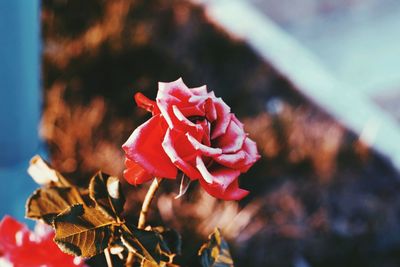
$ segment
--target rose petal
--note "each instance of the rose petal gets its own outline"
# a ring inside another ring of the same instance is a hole
[[[190,89],[183,83],[182,79],[177,79],[179,80],[169,83],[159,83],[159,89],[156,100],[159,108],[169,127],[177,130],[188,131],[192,131],[193,125],[187,122],[184,118],[188,118],[192,116],[205,116],[204,102],[208,97],[201,97],[197,100],[190,101],[191,97],[196,97]],[[176,107],[174,112],[174,106]]]
[[[201,179],[199,180],[203,188],[211,195],[217,198],[225,200],[239,200],[243,198],[249,194],[249,191],[239,188],[238,183],[238,179],[236,179],[227,187],[225,191],[224,191],[222,186],[216,183],[210,184]]]
[[[136,185],[144,183],[152,179],[153,177],[152,175],[148,173],[145,169],[135,162],[127,158],[125,160],[125,164],[127,168],[124,171],[123,175],[127,182],[131,184],[136,186]]]
[[[237,152],[232,154],[223,154],[213,158],[215,161],[227,167],[232,168],[240,168],[240,166],[242,166],[246,160],[247,155],[245,151],[241,150]]]
[[[211,98],[208,98],[205,102],[204,106],[205,108],[205,115],[208,121],[210,122],[214,122],[217,118],[217,111],[213,102]]]
[[[222,186],[222,190],[224,191],[228,188],[231,183],[235,181],[239,177],[240,173],[240,171],[234,169],[226,168],[220,168],[212,172],[212,174],[214,178],[214,182],[215,182]]]
[[[207,86],[205,85],[202,86],[193,88],[190,88],[190,89],[193,93],[194,94],[200,96],[207,96]]]
[[[176,105],[173,105],[172,108],[174,114],[179,121],[186,125],[190,127],[196,127],[196,124],[192,122],[183,115],[183,114]]]
[[[136,93],[134,97],[135,101],[139,107],[144,109],[150,112],[154,115],[156,115],[160,113],[160,111],[155,101],[151,100],[145,96],[141,93]]]
[[[197,140],[201,140],[202,144],[207,146],[211,146],[211,142],[210,135],[211,127],[210,123],[206,120],[205,120],[202,122],[197,124],[201,129],[202,136],[201,138],[197,138]]]
[[[200,178],[201,176],[194,166],[194,162],[197,152],[194,148],[190,143],[184,133],[174,130],[168,128],[163,141],[162,146],[169,158],[173,163],[178,168],[188,176],[192,180]]]
[[[233,113],[232,115],[232,120],[242,129],[244,129],[244,125]]]
[[[168,83],[159,82],[159,88],[156,99],[157,104],[161,112],[168,124],[171,129],[174,125],[172,117],[171,119],[172,110],[172,106],[175,105],[180,106],[181,103],[187,103],[190,98],[193,94],[188,87],[184,84],[182,79],[180,77],[178,80]]]
[[[213,177],[209,171],[208,170],[204,163],[204,162],[200,156],[196,157],[196,166],[202,177],[204,181],[205,181],[209,184],[213,183]]]
[[[175,178],[178,171],[162,148],[163,134],[165,130],[161,127],[162,120],[160,115],[158,115],[153,117],[136,129],[135,130],[123,146],[126,153],[127,158],[137,163],[148,172],[148,173],[157,177],[170,178]]]
[[[218,185],[222,191],[223,192],[228,188],[231,183],[237,179],[240,174],[240,171],[235,169],[227,168],[220,166],[211,168],[210,172],[205,166],[202,159],[199,156],[196,162],[202,170],[201,173],[203,176],[203,178],[208,178],[211,182],[205,179],[209,184],[213,183],[215,187],[217,183]]]
[[[224,153],[234,153],[238,151],[242,148],[246,135],[241,125],[238,125],[233,114],[230,114],[232,118],[224,135],[220,136],[216,141],[216,145],[214,146],[221,147],[223,152]]]
[[[203,128],[202,123],[194,123],[186,117],[197,116],[200,114],[201,118],[203,114],[195,107],[182,108],[183,112],[175,105],[172,106],[173,114],[175,116],[171,116],[171,119],[176,122],[173,122],[174,127],[172,129],[177,130],[189,133],[194,136],[202,136],[203,134],[204,129]],[[177,120],[181,123],[177,123],[176,121]]]
[[[164,98],[162,96],[170,96],[174,96],[179,99],[189,99],[193,94],[190,89],[186,86],[182,79],[183,78],[178,78],[178,79],[172,82],[159,82],[158,84],[159,90],[158,92],[157,98],[159,98],[158,96],[161,96],[160,98]]]
[[[229,116],[230,112],[230,107],[220,98],[215,98],[213,100],[217,115],[217,119],[215,123],[213,133],[212,131],[211,139],[214,139],[224,134],[225,133],[230,121],[231,121],[231,117]]]
[[[216,156],[221,155],[222,151],[222,149],[218,148],[213,148],[202,144],[192,136],[188,133],[186,133],[188,140],[197,151],[201,152],[202,155],[209,156]]]
[[[257,147],[255,142],[250,139],[251,138],[246,137],[243,146],[241,150],[235,153],[230,154],[230,153],[220,155],[213,158],[215,161],[224,166],[240,170],[242,173],[247,172],[250,167],[260,158],[260,156],[257,151]]]
[[[199,105],[183,106],[181,105],[179,108],[179,109],[183,115],[187,118],[194,116],[198,116],[203,117],[205,116],[205,112],[203,107],[202,109],[202,103],[197,104]]]
[[[256,143],[254,141],[247,137],[243,145],[243,150],[246,154],[245,160],[242,164],[242,166],[238,166],[238,169],[240,169],[242,173],[247,172],[248,170],[261,156],[258,154],[257,147]]]

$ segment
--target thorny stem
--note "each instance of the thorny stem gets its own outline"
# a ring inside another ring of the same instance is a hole
[[[142,230],[145,226],[146,222],[147,211],[148,212],[151,202],[152,201],[159,186],[162,180],[163,179],[155,177],[147,192],[144,200],[142,206],[140,213],[138,224],[138,228]],[[126,263],[126,266],[131,266],[133,262],[134,258],[134,254],[133,252],[129,252]]]

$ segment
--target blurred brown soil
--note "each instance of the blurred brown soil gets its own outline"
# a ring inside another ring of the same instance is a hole
[[[384,159],[359,142],[357,138],[297,92],[289,82],[255,54],[244,42],[228,36],[223,30],[209,22],[201,7],[177,0],[108,1],[102,0],[43,0],[42,5],[43,37],[43,79],[45,99],[41,132],[48,145],[53,166],[83,186],[97,169],[120,176],[123,169],[123,154],[120,147],[138,125],[150,117],[133,103],[133,94],[139,90],[149,97],[155,97],[158,81],[171,81],[181,77],[191,87],[205,84],[225,100],[244,123],[247,130],[258,145],[262,158],[241,180],[241,185],[251,191],[251,195],[239,203],[218,201],[208,196],[194,182],[184,197],[174,200],[179,184],[167,181],[149,215],[152,225],[165,224],[182,232],[185,257],[180,258],[184,266],[199,266],[195,256],[200,243],[217,226],[221,228],[230,243],[237,266],[322,266],[376,266],[385,267],[398,266],[400,259],[400,213],[399,176]],[[135,221],[148,184],[136,188],[123,184],[128,195],[125,216]]]

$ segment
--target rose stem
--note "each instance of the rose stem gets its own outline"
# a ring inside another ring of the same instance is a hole
[[[152,200],[154,197],[157,190],[158,189],[161,182],[161,178],[155,178],[152,183],[145,197],[141,210],[138,223],[138,227],[139,229],[143,229],[145,226],[146,220],[146,216],[150,205]]]
[[[146,222],[146,217],[149,207],[162,180],[163,179],[155,177],[147,192],[141,209],[138,224],[138,228],[142,230],[145,226]],[[127,258],[126,266],[131,266],[134,258],[134,254],[130,251]]]
[[[127,258],[125,265],[127,267],[128,267],[132,266],[134,258],[134,254],[133,252],[129,252]]]
[[[104,251],[105,256],[107,264],[108,267],[113,267],[112,259],[111,256],[110,251],[107,247]]]

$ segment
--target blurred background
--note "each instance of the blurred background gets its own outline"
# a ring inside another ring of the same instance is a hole
[[[183,266],[199,266],[195,256],[201,243],[215,227],[220,227],[228,240],[237,266],[295,267],[366,266],[392,267],[400,265],[400,48],[400,2],[395,0],[298,0],[294,1],[250,0],[85,0],[49,0],[24,2],[0,1],[0,54],[2,62],[0,69],[1,146],[0,169],[1,186],[0,215],[9,214],[23,218],[24,202],[35,186],[26,174],[29,158],[37,153],[46,157],[55,168],[81,185],[85,185],[93,173],[100,169],[110,174],[122,176],[123,154],[120,147],[134,129],[150,117],[147,113],[137,108],[133,100],[134,93],[140,91],[150,98],[155,98],[158,81],[173,81],[181,76],[189,87],[206,85],[231,106],[257,144],[262,157],[250,171],[241,177],[241,186],[251,191],[250,195],[239,203],[219,201],[209,196],[195,183],[191,185],[189,194],[175,201],[179,184],[172,182],[165,183],[150,213],[150,222],[154,225],[164,224],[177,229],[183,236]],[[135,221],[148,185],[134,187],[124,184],[127,193],[126,216]]]

